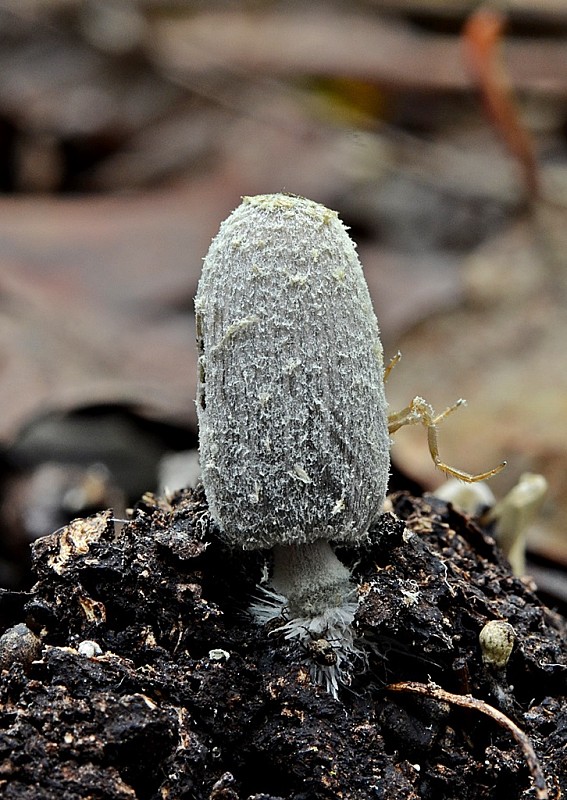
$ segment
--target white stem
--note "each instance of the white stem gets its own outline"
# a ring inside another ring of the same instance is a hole
[[[306,544],[284,545],[276,545],[273,549],[274,569],[272,583],[275,590],[286,597],[290,616],[297,618],[312,618],[322,614],[330,609],[344,606],[353,592],[353,587],[350,581],[350,572],[338,559],[327,540],[319,539],[314,542]]]

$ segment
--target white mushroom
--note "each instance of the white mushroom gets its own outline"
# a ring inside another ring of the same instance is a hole
[[[354,544],[363,541],[370,525],[382,511],[389,476],[389,437],[383,379],[383,355],[378,326],[355,247],[337,213],[299,196],[275,194],[247,198],[223,223],[206,256],[195,302],[199,360],[198,410],[202,478],[211,513],[229,542],[244,549],[273,548],[272,589],[252,607],[259,622],[282,616],[284,633],[306,645],[324,638],[333,644],[334,657],[312,668],[315,676],[336,694],[338,682],[346,679],[354,648],[351,628],[358,596],[347,569],[334,554],[331,542]]]

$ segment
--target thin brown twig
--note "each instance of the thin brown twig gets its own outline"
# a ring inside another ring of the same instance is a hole
[[[532,202],[540,196],[540,174],[533,137],[521,120],[518,105],[514,97],[508,72],[500,52],[500,47],[503,41],[506,16],[498,10],[486,5],[475,10],[470,16],[464,28],[463,38],[470,68],[474,79],[480,91],[488,115],[509,150],[521,167],[528,201]]]
[[[433,683],[427,684],[416,682],[399,682],[385,687],[390,692],[408,692],[423,695],[444,702],[465,708],[475,710],[490,717],[499,725],[509,731],[522,750],[530,773],[532,777],[537,800],[549,800],[549,796],[544,775],[530,739],[518,726],[503,713],[483,701],[468,695],[459,695],[448,692]]]

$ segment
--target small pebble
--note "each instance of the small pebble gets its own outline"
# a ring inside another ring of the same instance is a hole
[[[9,669],[12,664],[17,662],[28,665],[38,658],[41,653],[41,641],[25,624],[20,623],[6,630],[0,638],[0,669]]]
[[[223,649],[218,648],[210,650],[208,655],[211,660],[217,661],[228,660],[230,657],[230,653]]]
[[[515,633],[513,628],[509,623],[498,620],[492,620],[485,624],[479,635],[479,641],[481,648],[483,661],[485,665],[493,667],[497,669],[504,669],[509,661],[515,640]]]
[[[98,643],[94,641],[90,640],[83,640],[79,645],[77,649],[79,654],[83,656],[88,658],[92,658],[98,656],[102,654],[102,649]]]

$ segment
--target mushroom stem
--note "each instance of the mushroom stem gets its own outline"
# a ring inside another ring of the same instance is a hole
[[[338,559],[327,540],[318,539],[310,543],[274,546],[273,551],[274,569],[272,583],[275,590],[286,598],[289,615],[293,618],[315,617],[334,607],[339,608],[344,606],[352,596],[353,592],[349,571]]]

